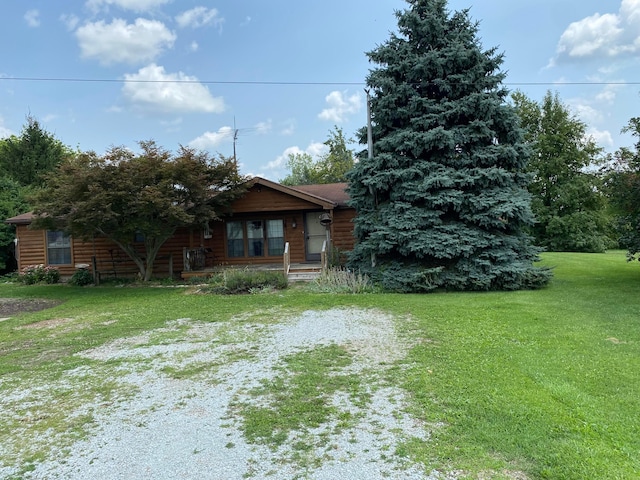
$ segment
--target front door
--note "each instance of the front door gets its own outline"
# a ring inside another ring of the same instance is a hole
[[[323,244],[327,237],[327,229],[321,224],[319,219],[321,212],[310,212],[305,214],[305,235],[306,261],[321,261],[321,253]]]

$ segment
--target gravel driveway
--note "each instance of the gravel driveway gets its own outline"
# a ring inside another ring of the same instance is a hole
[[[91,433],[38,465],[25,478],[52,479],[255,479],[427,479],[446,478],[396,454],[397,447],[407,440],[429,442],[429,427],[407,414],[405,394],[385,381],[386,370],[406,353],[407,343],[396,335],[393,318],[382,312],[356,309],[335,309],[326,311],[308,311],[290,319],[277,312],[255,312],[261,320],[248,316],[221,323],[204,323],[181,318],[161,329],[82,352],[80,356],[93,360],[90,366],[80,367],[61,380],[66,386],[81,386],[83,381],[95,374],[95,364],[115,365],[115,378],[125,393],[108,405],[85,405],[95,420]],[[286,440],[279,444],[248,440],[244,430],[247,410],[254,407],[278,409],[271,396],[260,389],[277,377],[287,385],[286,357],[331,345],[343,346],[353,361],[331,374],[356,376],[367,380],[360,393],[367,401],[359,402],[346,392],[337,390],[324,400],[332,407],[332,414],[324,424],[286,432]],[[0,477],[11,474],[10,470],[0,468]],[[183,371],[193,371],[192,375],[171,375]]]

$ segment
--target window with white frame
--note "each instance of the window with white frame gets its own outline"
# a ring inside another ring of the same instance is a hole
[[[50,265],[68,265],[72,263],[71,258],[71,240],[69,236],[60,231],[46,231],[47,245],[47,263]]]

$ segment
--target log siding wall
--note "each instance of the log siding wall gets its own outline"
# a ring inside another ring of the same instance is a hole
[[[161,247],[154,268],[154,276],[165,277],[169,275],[169,255],[173,256],[173,272],[176,277],[184,270],[183,248],[204,248],[206,252],[205,268],[228,265],[240,265],[280,263],[283,256],[270,256],[252,257],[227,257],[226,220],[239,221],[283,219],[284,225],[284,241],[290,243],[291,263],[301,263],[305,261],[305,245],[304,214],[310,212],[322,212],[323,208],[318,204],[272,189],[265,185],[254,185],[243,198],[236,200],[232,206],[233,213],[210,223],[210,238],[206,238],[203,231],[195,229],[181,229]],[[117,276],[134,276],[138,270],[135,264],[116,244],[105,238],[99,237],[86,241],[71,237],[72,262],[68,265],[56,265],[64,277],[69,277],[74,273],[78,264],[92,265],[92,257],[96,256],[98,270],[108,272],[115,270]],[[28,225],[20,224],[16,226],[18,268],[22,270],[26,265],[47,264],[46,231],[31,229]],[[354,246],[353,227],[354,209],[343,207],[329,210],[334,220],[329,228],[333,246],[341,251],[350,251]],[[144,247],[142,243],[135,244],[142,254]]]

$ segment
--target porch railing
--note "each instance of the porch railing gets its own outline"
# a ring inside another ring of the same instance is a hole
[[[183,250],[183,263],[185,271],[193,271],[202,270],[205,268],[206,250],[203,248],[194,248],[192,249],[184,247]]]
[[[291,263],[290,262],[290,251],[289,242],[286,242],[285,245],[283,257],[283,264],[285,275],[288,275],[290,270]]]
[[[329,258],[327,250],[327,246],[328,242],[325,240],[323,243],[321,253],[321,268],[323,272],[327,270],[328,268],[328,262]]]

